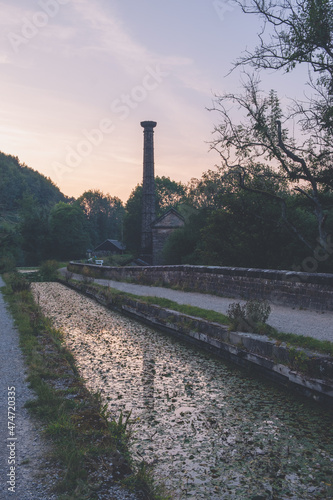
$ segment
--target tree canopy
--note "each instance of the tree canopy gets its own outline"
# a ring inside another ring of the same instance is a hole
[[[87,220],[90,241],[90,245],[94,248],[105,240],[108,239],[117,239],[122,241],[123,237],[123,219],[125,210],[122,202],[119,198],[110,196],[110,194],[105,195],[99,190],[90,190],[83,193],[77,200],[77,202],[83,211]]]
[[[126,204],[126,213],[124,221],[124,237],[127,248],[136,254],[139,254],[141,241],[142,202],[142,184],[138,184],[132,191],[130,196]],[[186,194],[186,190],[185,186],[178,182],[174,181],[167,177],[157,177],[155,179],[155,184],[156,194],[155,198],[156,204],[156,217],[158,217],[169,208],[176,208],[181,202],[185,200]]]
[[[50,213],[50,217],[49,221],[50,229],[51,252],[53,257],[63,260],[75,259],[84,257],[89,243],[89,239],[85,217],[80,207],[76,204],[68,204],[60,202],[53,207]]]
[[[65,201],[66,197],[61,192],[57,186],[48,178],[21,163],[17,157],[11,156],[0,152],[0,212],[17,212],[20,208],[21,200],[26,196],[33,196],[38,204],[45,206],[51,206],[60,201]]]
[[[212,148],[220,153],[224,172],[233,178],[240,188],[259,194],[268,199],[274,200],[280,205],[281,217],[287,227],[309,250],[314,251],[318,241],[325,249],[331,229],[328,225],[328,214],[332,207],[332,199],[324,194],[331,191],[333,186],[333,175],[332,162],[333,158],[332,135],[332,73],[333,69],[332,44],[332,3],[326,0],[291,1],[287,0],[268,1],[264,0],[238,0],[244,12],[259,15],[263,18],[263,28],[259,36],[259,44],[253,52],[248,51],[236,62],[236,66],[251,66],[260,71],[269,69],[291,71],[299,64],[307,64],[309,71],[309,84],[313,91],[308,99],[292,102],[289,109],[283,109],[276,91],[264,92],[260,89],[260,78],[247,75],[241,94],[227,93],[217,96],[213,109],[219,113],[220,123],[215,127]],[[300,194],[312,208],[318,231],[309,239],[299,225],[286,201],[289,190]],[[257,183],[248,182],[256,177]]]

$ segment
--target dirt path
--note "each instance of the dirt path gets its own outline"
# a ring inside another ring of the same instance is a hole
[[[58,497],[50,492],[56,478],[50,469],[50,465],[47,455],[48,450],[47,446],[43,441],[38,423],[32,420],[24,406],[27,401],[34,398],[34,393],[28,387],[26,380],[26,370],[23,357],[19,345],[19,334],[15,327],[11,316],[6,307],[0,288],[0,434],[0,500],[52,500]],[[0,287],[4,286],[4,282],[0,276]],[[10,408],[8,404],[8,395],[10,399]],[[7,475],[11,473],[11,477]]]

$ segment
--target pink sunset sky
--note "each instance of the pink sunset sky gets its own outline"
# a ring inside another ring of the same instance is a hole
[[[157,121],[155,132],[155,174],[186,183],[193,177],[199,177],[220,162],[217,153],[208,151],[213,129],[218,122],[218,114],[206,110],[211,107],[214,94],[241,91],[239,70],[227,75],[235,60],[245,48],[255,48],[260,24],[259,19],[242,13],[232,0],[170,0],[166,2],[155,0],[13,0],[1,2],[0,82],[1,96],[0,119],[0,151],[16,156],[30,167],[51,178],[66,195],[76,197],[89,189],[99,189],[126,201],[131,191],[142,179],[142,158],[143,130],[139,125],[144,119]],[[303,83],[298,87],[298,74],[294,75],[266,74],[263,79],[263,89],[275,88],[282,99],[298,96]]]

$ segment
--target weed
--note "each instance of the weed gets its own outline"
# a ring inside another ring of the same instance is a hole
[[[271,309],[267,301],[251,300],[241,306],[238,302],[230,304],[227,312],[230,322],[230,328],[237,331],[244,332],[264,333],[266,329],[266,322],[269,316]]]
[[[290,364],[292,369],[302,372],[307,372],[308,363],[309,359],[308,355],[303,351],[294,347],[292,347],[288,344],[288,348],[290,360]]]
[[[290,345],[306,348],[313,351],[317,351],[322,352],[326,354],[333,355],[333,343],[329,341],[322,341],[308,336],[298,335],[290,333],[276,332],[278,331],[274,330],[271,335],[275,339],[280,342],[286,342]]]
[[[15,259],[13,256],[9,255],[5,255],[0,258],[0,273],[11,272],[15,270],[16,264]]]
[[[40,265],[39,272],[42,281],[55,281],[57,277],[58,266],[58,262],[54,260],[48,260],[44,262]]]
[[[78,374],[73,357],[64,344],[61,333],[52,327],[50,321],[43,317],[38,306],[33,300],[32,295],[21,285],[22,280],[16,276],[6,276],[7,287],[2,290],[9,304],[20,334],[20,344],[28,366],[28,380],[37,397],[26,404],[27,408],[40,421],[46,436],[52,439],[53,453],[55,459],[62,469],[61,478],[55,489],[63,499],[87,499],[97,498],[97,492],[101,486],[94,478],[97,467],[105,478],[105,482],[110,482],[109,477],[116,477],[120,480],[132,474],[133,487],[137,492],[140,488],[152,491],[150,486],[145,486],[141,475],[136,479],[132,471],[133,467],[130,456],[128,443],[131,432],[130,414],[125,416],[121,414],[118,421],[110,421],[107,406],[102,404],[100,395],[94,396],[87,390]],[[69,387],[73,397],[67,398]],[[112,462],[112,470],[105,465]],[[66,387],[62,389],[55,389],[63,386],[66,379]],[[163,498],[151,495],[151,499]]]
[[[92,283],[94,278],[94,274],[92,270],[87,266],[84,266],[82,270],[82,277],[83,283],[88,284]]]
[[[9,284],[13,292],[21,292],[26,291],[30,289],[30,282],[21,274],[17,272],[13,272],[8,275],[7,276],[7,281]]]
[[[229,325],[229,330],[238,330],[233,325],[233,320],[221,313],[192,306],[184,305],[179,304],[168,299],[150,296],[146,297],[140,296],[119,291],[119,290],[96,284],[90,285],[91,289],[103,293],[108,299],[108,303],[115,307],[120,308],[125,303],[125,299],[131,298],[134,300],[150,304],[153,304],[189,315],[204,319],[208,321],[224,325]],[[333,355],[333,342],[327,341],[322,341],[311,337],[288,333],[278,332],[277,330],[266,323],[258,323],[256,333],[268,336],[282,342],[285,341],[293,345],[310,349],[321,352],[326,354]],[[80,282],[75,282],[75,288],[80,290]]]
[[[73,277],[74,273],[68,270],[66,270],[64,275],[65,279],[66,282],[68,283]]]

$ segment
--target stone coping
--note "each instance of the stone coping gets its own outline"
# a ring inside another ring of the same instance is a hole
[[[70,264],[93,267],[94,268],[111,270],[120,273],[124,272],[141,273],[147,273],[155,271],[159,272],[176,273],[185,273],[210,274],[230,276],[255,278],[278,281],[285,281],[289,282],[315,284],[328,286],[333,288],[333,274],[325,273],[311,273],[282,270],[278,270],[251,268],[232,267],[212,266],[179,265],[169,266],[131,266],[125,267],[103,266],[79,263],[72,261]]]
[[[327,355],[309,351],[301,348],[290,348],[285,344],[263,335],[229,331],[227,326],[216,323],[151,304],[122,295],[113,299],[101,290],[98,291],[91,286],[81,283],[69,283],[59,280],[64,284],[94,299],[105,306],[116,310],[133,318],[195,345],[239,366],[248,368],[285,387],[333,408],[333,358]]]

